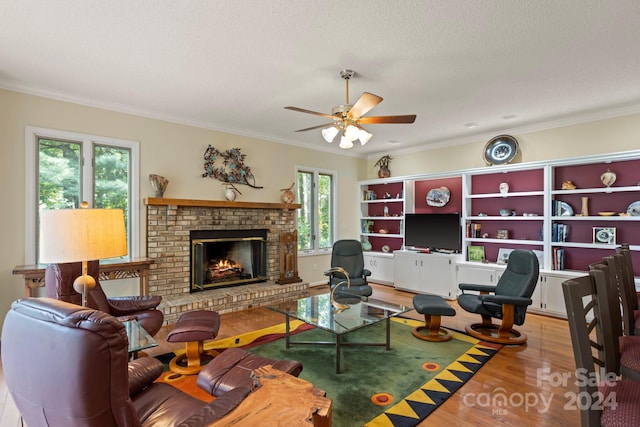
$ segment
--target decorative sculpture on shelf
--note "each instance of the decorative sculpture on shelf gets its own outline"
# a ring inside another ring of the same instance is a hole
[[[162,198],[165,190],[168,185],[169,181],[165,178],[159,175],[155,174],[149,174],[149,178],[151,185],[155,192],[155,196],[158,198]]]
[[[388,167],[390,162],[393,158],[389,155],[386,155],[382,157],[373,165],[379,167],[378,173],[378,177],[381,178],[386,178],[390,177],[390,171]]]
[[[246,155],[241,153],[239,148],[233,148],[223,152],[210,145],[204,153],[204,172],[201,177],[211,177],[226,183],[247,185],[253,188],[260,189],[264,187],[255,185],[255,178],[251,171],[250,167],[245,165],[244,162]],[[221,164],[216,165],[217,159],[222,159]]]
[[[333,307],[336,308],[337,312],[341,312],[351,307],[347,304],[342,303],[335,300],[335,291],[342,285],[346,284],[348,289],[350,286],[350,278],[348,272],[341,267],[334,267],[324,272],[324,274],[328,276],[332,273],[340,273],[344,275],[346,279],[342,281],[335,285],[331,291],[330,296],[330,300]]]
[[[606,172],[602,173],[600,178],[602,183],[607,187],[611,187],[615,182],[617,177],[616,173],[612,172],[608,168]]]
[[[427,194],[426,201],[427,205],[435,207],[443,207],[449,202],[450,198],[450,192],[449,188],[442,186],[442,187],[430,189]]]

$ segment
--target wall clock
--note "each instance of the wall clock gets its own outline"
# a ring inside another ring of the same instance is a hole
[[[506,164],[512,161],[518,153],[519,147],[515,138],[508,135],[501,135],[493,138],[485,145],[483,155],[485,162],[489,165],[499,165]]]

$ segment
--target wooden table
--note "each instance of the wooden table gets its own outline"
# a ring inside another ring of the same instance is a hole
[[[102,281],[111,280],[133,278],[139,278],[139,289],[140,295],[149,295],[149,289],[148,273],[150,265],[155,261],[149,258],[134,258],[130,259],[113,261],[101,261],[99,265],[99,275],[98,280]],[[16,266],[12,271],[14,275],[23,275],[25,283],[25,297],[32,297],[33,289],[45,286],[45,273],[46,265],[42,264],[37,264],[33,265],[28,265]]]
[[[239,427],[244,426],[251,427],[263,425],[278,426],[298,426],[307,425],[317,427],[331,427],[332,403],[324,391],[316,388],[310,383],[267,365],[255,370],[261,385],[253,391],[232,411],[221,419],[213,423],[208,427],[217,427],[228,426]]]

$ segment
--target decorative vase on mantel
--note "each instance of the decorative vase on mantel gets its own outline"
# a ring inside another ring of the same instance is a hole
[[[169,181],[165,178],[159,175],[155,174],[149,174],[149,178],[152,188],[154,189],[156,198],[162,198],[165,190],[168,185]]]
[[[233,201],[235,200],[237,195],[236,192],[241,195],[241,193],[233,184],[229,183],[225,184],[225,189],[224,193],[225,199],[229,201]]]

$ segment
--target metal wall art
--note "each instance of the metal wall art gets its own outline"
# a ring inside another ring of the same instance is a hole
[[[209,145],[204,154],[204,172],[201,177],[210,177],[228,183],[246,185],[253,188],[260,189],[264,187],[255,185],[255,178],[251,171],[250,167],[244,164],[246,155],[241,153],[239,148],[234,148],[225,151],[221,151]]]

